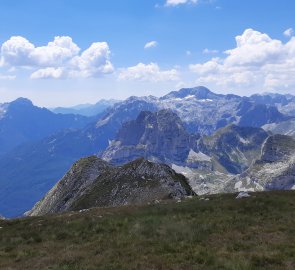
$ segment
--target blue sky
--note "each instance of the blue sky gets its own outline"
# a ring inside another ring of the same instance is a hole
[[[20,96],[28,97],[40,106],[65,106],[88,102],[94,103],[101,98],[113,98],[122,99],[132,95],[161,95],[177,88],[202,84],[219,93],[232,93],[247,95],[256,92],[274,91],[285,93],[295,93],[295,38],[293,38],[295,2],[291,0],[175,0],[54,0],[46,1],[28,0],[24,1],[0,0],[0,41],[1,51],[0,74],[0,102],[9,101]]]

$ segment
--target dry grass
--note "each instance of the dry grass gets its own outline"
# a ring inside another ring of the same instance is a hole
[[[198,198],[189,199],[181,203],[170,203],[147,206],[133,206],[117,208],[95,209],[82,213],[71,213],[33,218],[27,218],[0,222],[0,269],[31,269],[75,270],[80,269],[129,269],[187,269],[295,269],[295,192],[287,191],[252,194],[251,198],[236,200],[234,194],[210,196],[209,202]]]

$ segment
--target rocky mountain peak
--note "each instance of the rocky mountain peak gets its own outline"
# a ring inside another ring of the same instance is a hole
[[[140,157],[144,157],[152,160],[156,160],[164,162],[171,160],[178,162],[183,162],[189,154],[192,138],[185,129],[183,124],[177,114],[170,110],[165,109],[154,113],[150,112],[141,112],[136,120],[125,123],[119,131],[115,140],[102,155],[102,158],[115,164],[122,164]]]
[[[238,108],[237,115],[240,116],[239,123],[240,126],[259,127],[269,123],[273,123],[287,120],[291,117],[289,117],[283,114],[274,106],[266,104],[258,103],[256,103],[252,101],[247,98],[243,98],[243,100],[239,103]]]
[[[75,163],[68,173],[51,189],[43,199],[36,204],[32,210],[25,214],[33,216],[75,210],[79,210],[94,207],[116,206],[130,204],[140,204],[152,202],[156,200],[179,198],[194,194],[183,175],[178,174],[166,165],[153,163],[143,159],[138,159],[121,167],[115,167],[110,165],[93,156],[82,159]]]
[[[17,99],[11,102],[10,101],[10,106],[34,106],[31,100],[30,100],[26,98],[21,97]]]
[[[204,99],[215,99],[221,96],[212,92],[207,88],[203,86],[197,86],[199,87],[189,88],[183,88],[178,91],[173,91],[163,97],[163,99],[176,98],[183,98],[194,97],[201,100]]]

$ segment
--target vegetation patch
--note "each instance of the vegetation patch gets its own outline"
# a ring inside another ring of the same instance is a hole
[[[34,269],[73,270],[80,269],[84,270],[105,269],[178,269],[275,269],[295,269],[295,191],[277,191],[275,192],[253,193],[251,197],[242,199],[235,199],[236,194],[229,194],[208,196],[209,200],[205,200],[200,197],[185,200],[180,203],[172,202],[164,202],[155,205],[106,208],[98,208],[83,212],[70,212],[65,214],[0,221],[0,269]]]

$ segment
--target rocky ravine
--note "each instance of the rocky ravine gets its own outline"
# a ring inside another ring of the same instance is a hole
[[[168,166],[163,164],[156,164],[143,159],[138,159],[121,167],[117,167],[110,165],[106,162],[94,156],[78,160],[63,178],[47,193],[45,197],[34,206],[26,215],[33,216],[75,210],[87,209],[93,207],[98,207],[115,206],[131,204],[140,204],[152,202],[156,200],[175,199],[194,194],[183,175],[178,174]]]
[[[263,125],[265,126],[261,127],[267,131],[269,131],[274,134],[278,134],[291,136],[295,138],[295,119],[289,119],[291,120],[283,121],[278,123],[274,123]]]
[[[261,157],[252,165],[246,171],[230,180],[225,189],[226,192],[241,191],[251,191],[274,190],[280,190],[295,189],[295,140],[291,137],[283,135],[273,135],[266,140],[262,148]]]

